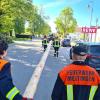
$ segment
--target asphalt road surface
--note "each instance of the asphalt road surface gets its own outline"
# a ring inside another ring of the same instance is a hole
[[[8,53],[7,59],[11,61],[12,67],[12,75],[14,83],[16,86],[21,92],[21,94],[23,94],[33,73],[34,73],[34,71],[40,61],[40,60],[43,55],[43,49],[41,45],[41,40],[36,40],[32,41],[23,41],[21,42],[17,41],[16,43],[10,44],[9,48]],[[44,69],[41,75],[37,89],[36,94],[35,92],[34,100],[49,100],[51,99],[51,95],[53,87],[57,77],[58,72],[66,65],[70,63],[69,54],[69,48],[64,47],[66,48],[61,47],[59,51],[59,57],[57,58],[53,56],[54,51],[53,48],[51,48],[47,59],[45,64]]]

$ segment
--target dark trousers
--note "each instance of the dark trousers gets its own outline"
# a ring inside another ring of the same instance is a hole
[[[47,45],[42,46],[44,47],[44,53],[47,47]]]
[[[57,57],[58,57],[58,55],[59,47],[54,47],[55,53],[54,51],[54,56]]]

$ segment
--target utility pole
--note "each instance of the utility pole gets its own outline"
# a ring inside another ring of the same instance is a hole
[[[91,15],[90,24],[90,28],[92,26],[92,22],[93,16],[92,18],[93,14],[93,6],[91,9]],[[90,40],[92,43],[92,32],[91,35],[91,40]]]
[[[92,26],[93,14],[93,4],[92,6],[93,2],[94,1],[90,1],[88,5],[88,7],[90,10],[90,28]],[[90,41],[92,42],[92,32],[91,35]]]
[[[98,23],[99,19],[97,17],[96,19],[96,27],[98,30]],[[96,41],[97,35],[97,31],[95,34],[95,43]]]

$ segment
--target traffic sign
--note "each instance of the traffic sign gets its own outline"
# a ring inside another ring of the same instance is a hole
[[[97,28],[95,27],[82,27],[81,29],[82,33],[96,33],[97,32]]]

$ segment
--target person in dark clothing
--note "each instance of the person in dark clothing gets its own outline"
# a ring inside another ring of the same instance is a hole
[[[0,100],[34,100],[32,99],[26,98],[21,95],[19,91],[15,86],[13,83],[12,77],[11,74],[11,63],[5,59],[4,59],[7,54],[8,45],[5,41],[1,40],[0,41]]]
[[[44,53],[47,47],[48,42],[49,42],[46,35],[45,35],[42,41],[42,45],[44,49]]]
[[[60,39],[59,41],[58,37],[55,37],[54,41],[53,42],[54,52],[54,56],[57,57],[58,57],[60,45]]]
[[[87,56],[86,51],[86,49],[81,46],[76,46],[78,47],[74,47],[72,53],[73,51],[72,57],[73,63],[66,66],[59,72],[55,85],[53,89],[52,96],[51,95],[52,100],[100,100],[100,77],[96,71],[96,70],[89,66],[87,66],[85,62],[84,62]]]

